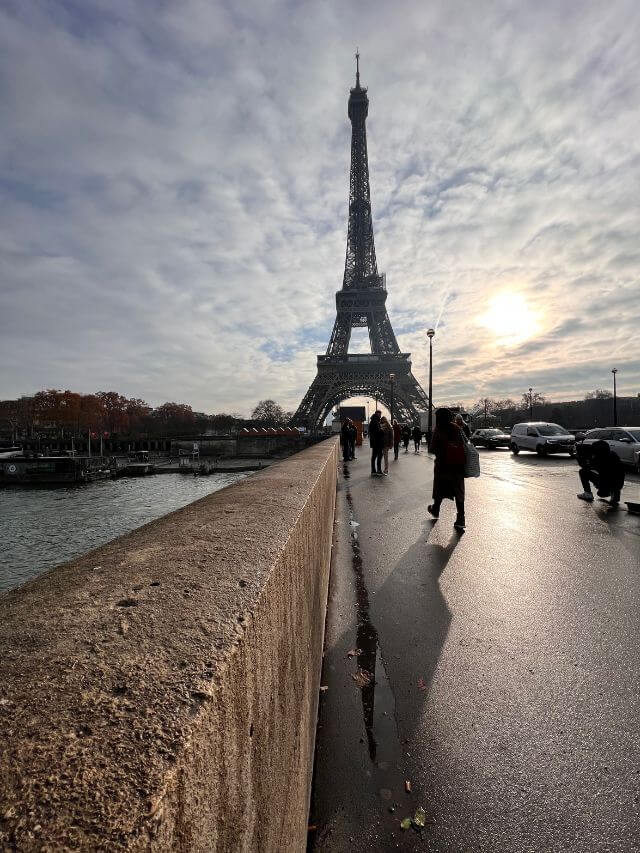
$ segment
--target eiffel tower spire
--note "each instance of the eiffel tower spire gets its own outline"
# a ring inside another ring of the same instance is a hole
[[[373,233],[366,132],[366,121],[369,103],[366,89],[360,85],[359,51],[356,55],[356,86],[351,89],[348,104],[348,115],[352,125],[349,209],[345,266],[342,287],[336,294],[336,318],[326,354],[317,358],[317,374],[290,423],[314,429],[321,425],[331,408],[337,403],[351,396],[375,396],[388,406],[391,400],[395,401],[394,412],[401,421],[418,423],[419,412],[427,412],[429,404],[427,396],[411,372],[410,354],[400,352],[386,309],[387,294],[384,277],[378,273]],[[355,327],[368,327],[372,355],[348,355],[351,331]]]
[[[367,95],[367,89],[360,86],[359,53],[356,53],[357,68],[355,88],[351,88],[348,106],[348,115],[352,124],[349,211],[346,255],[343,288],[357,288],[382,285],[377,268],[372,222],[366,129],[366,121],[369,103]]]
[[[369,102],[366,89],[360,86],[359,53],[356,53],[356,86],[349,91],[348,112],[352,127],[350,182],[346,256],[342,290],[336,294],[337,317],[327,351],[328,356],[347,355],[352,327],[368,327],[371,349],[373,354],[387,354],[399,352],[398,345],[386,312],[386,292],[383,278],[378,272],[374,240],[371,208],[366,126]]]

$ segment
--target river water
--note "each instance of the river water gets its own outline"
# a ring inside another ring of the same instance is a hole
[[[70,488],[35,489],[31,488],[0,488],[0,593],[12,588],[54,566],[67,561],[157,518],[242,479],[246,474],[221,473],[203,477],[189,477],[181,474],[107,480]]]

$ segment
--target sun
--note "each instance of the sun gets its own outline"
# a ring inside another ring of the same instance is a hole
[[[539,329],[539,324],[536,312],[529,306],[524,296],[516,291],[504,291],[495,295],[489,302],[487,310],[480,318],[480,323],[494,334],[496,339],[500,344],[508,346],[521,343],[533,337]]]

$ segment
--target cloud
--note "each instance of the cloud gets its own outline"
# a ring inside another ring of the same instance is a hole
[[[380,269],[388,272],[388,309],[402,350],[412,352],[414,374],[424,382],[428,363],[424,332],[442,314],[435,341],[434,398],[449,402],[475,399],[487,392],[516,396],[533,382],[550,396],[578,396],[605,383],[615,357],[621,393],[640,390],[638,305],[639,61],[640,18],[635,3],[486,3],[481,13],[471,4],[368,3],[366,16],[358,3],[210,2],[63,0],[57,4],[5,2],[0,10],[1,107],[6,120],[0,145],[0,398],[51,387],[112,388],[155,404],[178,398],[200,410],[249,412],[259,398],[271,397],[293,410],[315,375],[315,356],[326,349],[335,314],[334,292],[341,286],[345,252],[350,130],[345,107],[353,76],[353,45],[360,44],[363,83],[369,86],[368,140],[376,250]],[[477,323],[492,296],[503,290],[519,291],[541,319],[540,335],[513,348],[503,345]]]

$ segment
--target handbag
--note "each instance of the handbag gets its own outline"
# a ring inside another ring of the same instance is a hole
[[[465,437],[464,446],[465,459],[464,464],[464,478],[476,478],[481,476],[479,454],[475,446]]]

